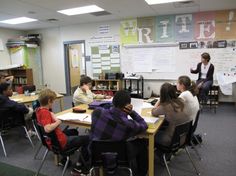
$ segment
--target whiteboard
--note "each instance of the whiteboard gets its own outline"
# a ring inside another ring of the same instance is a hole
[[[214,76],[214,80],[216,80],[216,73],[221,72],[225,72],[232,71],[232,69],[236,70],[236,48],[215,48],[193,49],[186,49],[180,50],[178,46],[164,46],[142,47],[133,47],[132,48],[126,47],[121,48],[121,69],[123,73],[135,73],[141,75],[143,75],[144,79],[174,80],[177,80],[180,75],[186,75],[195,81],[198,77],[198,74],[190,74],[190,68],[196,69],[197,64],[201,61],[201,55],[203,52],[207,52],[210,54],[211,58],[210,62],[215,66]],[[146,62],[152,62],[150,63],[144,63]]]

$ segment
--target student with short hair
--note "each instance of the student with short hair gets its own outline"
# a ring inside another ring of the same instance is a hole
[[[157,117],[160,115],[165,115],[165,120],[163,124],[162,129],[158,131],[155,137],[155,143],[156,145],[160,144],[165,146],[169,146],[171,142],[175,129],[176,126],[189,121],[192,119],[184,113],[184,103],[182,99],[177,96],[175,87],[169,83],[165,83],[161,86],[160,93],[160,100],[157,102],[152,110],[152,115]]]
[[[198,74],[198,79],[196,82],[197,86],[199,89],[199,97],[201,101],[207,102],[208,98],[208,93],[210,89],[213,84],[213,83],[214,65],[211,63],[210,62],[211,57],[210,57],[209,53],[202,53],[201,56],[201,62],[197,64],[197,68],[195,70],[191,68],[190,71],[190,72],[194,74]]]
[[[19,103],[15,101],[10,99],[9,96],[10,98],[13,94],[12,90],[11,85],[5,82],[0,84],[0,108],[8,109],[12,116],[16,121],[21,119],[22,121],[22,118],[28,122],[31,119],[33,112],[32,108],[30,108],[21,103]]]
[[[195,82],[191,81],[191,79],[187,76],[180,76],[178,79],[177,86],[177,90],[181,92],[182,93],[178,96],[184,100],[184,110],[185,114],[189,116],[193,121],[193,123],[194,123],[197,113],[199,109],[199,102],[197,96],[196,96],[198,92],[197,86],[196,86]]]
[[[103,140],[118,141],[127,140],[128,146],[127,148],[128,152],[128,156],[130,160],[136,160],[137,164],[137,170],[133,170],[135,174],[139,173],[140,176],[145,176],[147,172],[148,165],[147,156],[147,145],[145,139],[140,139],[128,140],[134,137],[139,134],[145,132],[148,127],[146,123],[142,117],[138,113],[134,111],[131,102],[131,98],[128,92],[123,90],[119,90],[121,91],[117,91],[113,98],[113,105],[115,106],[109,109],[98,108],[93,111],[92,116],[91,135],[91,140]],[[133,119],[128,119],[128,114],[131,118]]]
[[[13,83],[14,76],[9,76],[6,74],[0,73],[0,83],[6,83],[10,84],[11,87],[12,85],[12,81]]]
[[[78,131],[74,129],[65,129],[63,132],[59,127],[62,122],[61,120],[56,117],[54,113],[49,110],[52,109],[52,106],[56,97],[56,93],[53,91],[49,89],[45,89],[40,92],[39,97],[38,99],[40,103],[40,107],[36,110],[37,122],[43,126],[46,133],[51,133],[49,132],[55,131],[57,138],[62,149],[68,149],[72,148],[77,147],[82,149],[82,154],[85,161],[88,161],[89,159],[88,149],[87,149],[89,142],[89,136],[85,135],[82,135],[78,136]],[[73,169],[79,172],[88,173],[88,169],[86,165],[83,163],[81,158],[78,159],[77,166]],[[66,157],[63,157],[62,162],[61,160],[61,165],[65,165]],[[50,141],[46,143],[50,148],[51,144]]]
[[[91,89],[92,87],[92,79],[90,77],[83,75],[82,77],[81,75],[80,85],[76,90],[73,95],[73,102],[75,106],[82,104],[88,104],[92,102],[93,102],[94,99],[108,99],[112,97],[110,96],[103,95],[99,94],[96,94],[92,93]]]

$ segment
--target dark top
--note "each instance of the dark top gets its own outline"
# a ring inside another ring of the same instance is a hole
[[[130,115],[132,119],[128,119],[128,115],[124,112],[117,108],[112,108],[108,109],[98,108],[97,109],[93,111],[92,115],[91,136],[90,136],[92,140],[107,140],[116,141],[125,140],[131,137],[133,137],[140,133],[145,132],[148,127],[146,123],[142,117],[137,113],[134,110]]]
[[[29,111],[29,110],[24,104],[18,103],[14,101],[9,99],[9,97],[2,95],[0,95],[0,108],[2,109],[9,110],[14,117],[17,117],[23,114],[27,114]]]
[[[203,82],[209,81],[213,81],[214,67],[213,63],[212,65],[211,63],[210,66],[206,75],[206,80],[205,78]],[[191,73],[195,74],[199,73],[198,78],[199,81],[201,78],[201,63],[202,65],[201,61],[199,64],[198,62],[197,69],[195,70],[191,70]]]

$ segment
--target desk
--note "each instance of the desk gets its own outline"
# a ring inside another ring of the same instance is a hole
[[[148,148],[148,175],[150,176],[154,176],[154,137],[161,125],[164,119],[162,116],[157,123],[151,128],[148,128],[146,132],[144,134],[140,134],[139,136],[145,138],[147,138],[149,143]],[[72,126],[79,127],[90,128],[91,126],[91,124],[87,122],[83,122],[74,120],[69,120],[71,121],[63,121],[64,124]],[[143,116],[151,116],[150,112],[152,108],[144,108],[146,109],[142,109],[141,114]],[[86,112],[86,113],[91,114],[93,110],[89,110],[88,107],[89,106],[84,104],[77,107],[88,110]],[[72,109],[69,109],[62,112],[56,114],[57,116],[60,115],[70,112],[72,112]],[[135,101],[134,108],[136,103],[141,103],[141,101],[143,102],[143,100],[139,100],[136,99]],[[138,104],[136,107],[140,107]]]
[[[32,102],[38,99],[38,95],[27,96],[23,94],[19,94],[15,95],[11,97],[10,98],[10,99],[20,103],[23,103],[27,105],[32,105]],[[57,98],[60,102],[60,108],[62,112],[64,108],[64,103],[63,98],[64,96],[60,94],[57,94]]]

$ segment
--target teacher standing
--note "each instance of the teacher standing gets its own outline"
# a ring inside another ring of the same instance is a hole
[[[208,93],[210,89],[213,84],[214,64],[210,63],[210,59],[211,59],[209,54],[207,53],[202,53],[201,56],[201,62],[197,64],[197,68],[195,70],[191,68],[190,71],[191,73],[196,74],[198,73],[198,79],[196,82],[197,86],[199,89],[199,97],[201,101],[203,101],[207,102],[208,98]]]

